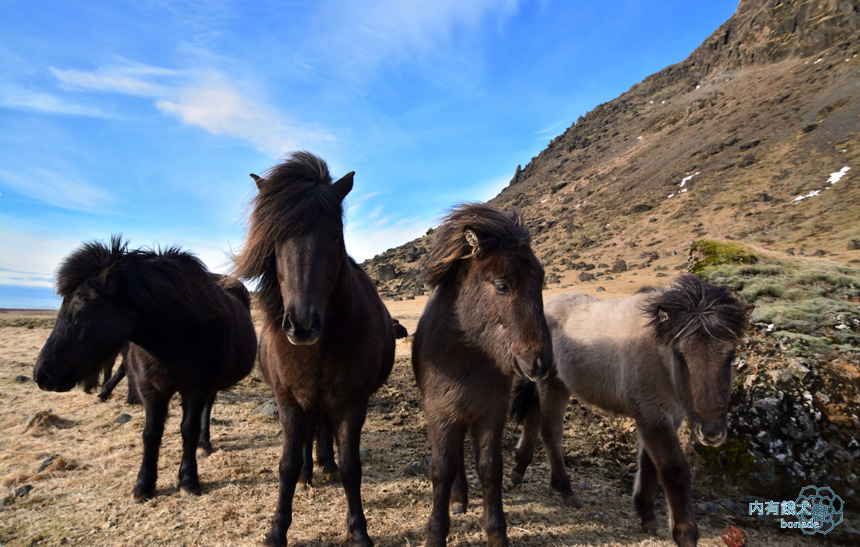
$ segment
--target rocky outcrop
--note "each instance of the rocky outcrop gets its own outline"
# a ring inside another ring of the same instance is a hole
[[[855,303],[860,299],[860,270],[818,261],[769,256],[735,243],[704,241],[692,244],[690,270],[711,281],[727,284],[757,306],[753,314],[754,330],[736,358],[728,440],[718,448],[696,447],[699,474],[731,480],[742,490],[770,499],[795,499],[802,486],[828,486],[851,507],[860,508],[860,310]]]

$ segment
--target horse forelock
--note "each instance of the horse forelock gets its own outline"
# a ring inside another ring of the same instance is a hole
[[[270,168],[258,184],[259,191],[249,204],[248,229],[242,249],[234,257],[233,273],[243,280],[258,280],[260,305],[268,315],[283,313],[277,309],[282,306],[275,267],[274,258],[278,244],[290,236],[306,233],[324,220],[338,222],[342,227],[344,212],[341,198],[334,189],[328,166],[324,160],[308,152],[297,152],[292,154],[283,162]]]
[[[491,205],[483,203],[464,203],[452,209],[442,220],[440,226],[436,229],[431,249],[425,264],[423,279],[430,287],[438,286],[456,269],[462,260],[481,253],[513,248],[530,248],[530,235],[520,212],[515,209],[507,213]],[[465,233],[467,229],[473,232],[477,238],[477,246],[473,247],[467,240]]]
[[[93,278],[112,265],[118,262],[126,252],[128,243],[122,241],[122,235],[113,235],[109,246],[103,242],[95,241],[85,243],[62,261],[56,273],[56,291],[59,296],[64,297],[68,296],[89,279]]]
[[[647,293],[649,297],[643,309],[649,318],[649,325],[660,342],[667,345],[675,343],[682,339],[696,337],[739,343],[749,328],[748,305],[732,295],[731,291],[724,285],[711,285],[694,276],[685,274],[665,288]]]

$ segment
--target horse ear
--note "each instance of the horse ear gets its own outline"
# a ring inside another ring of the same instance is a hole
[[[335,190],[342,201],[351,190],[353,186],[353,180],[355,173],[353,170],[332,184]]]
[[[472,254],[477,253],[479,249],[479,240],[477,235],[471,228],[465,228],[464,233],[465,239],[472,249]]]
[[[666,309],[662,307],[658,307],[656,311],[657,311],[657,317],[660,323],[664,323],[668,321],[669,321],[670,317],[669,313]]]
[[[261,190],[263,184],[267,181],[263,178],[253,173],[249,174],[254,180],[259,190],[260,188]]]

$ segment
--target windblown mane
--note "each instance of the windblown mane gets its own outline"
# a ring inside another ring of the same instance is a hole
[[[649,325],[653,330],[657,339],[664,344],[670,344],[679,339],[694,336],[705,336],[735,343],[739,343],[749,328],[749,313],[753,306],[733,296],[730,290],[724,285],[711,285],[693,275],[684,274],[673,283],[665,288],[646,292],[651,296],[643,309],[650,318]]]
[[[442,219],[442,224],[436,229],[431,250],[426,261],[423,279],[430,287],[438,286],[455,270],[460,260],[472,256],[473,250],[464,237],[465,230],[470,229],[477,235],[479,252],[499,250],[507,247],[526,246],[530,245],[530,234],[519,211],[515,209],[508,214],[494,206],[482,203],[464,203],[452,209],[447,216]]]
[[[62,297],[68,296],[84,283],[91,282],[97,286],[110,284],[119,287],[119,293],[138,310],[146,310],[173,320],[195,324],[202,323],[225,314],[226,310],[222,296],[222,291],[204,264],[195,256],[176,247],[171,247],[161,250],[140,249],[128,251],[128,242],[123,242],[121,236],[113,235],[109,247],[101,242],[90,242],[83,245],[64,260],[57,271],[57,293]]]
[[[343,212],[342,201],[334,189],[328,167],[324,160],[308,152],[294,152],[286,161],[269,169],[258,183],[259,191],[249,204],[251,211],[248,222],[248,229],[243,248],[234,258],[234,274],[245,280],[259,279],[259,303],[266,314],[273,322],[281,314],[283,305],[278,285],[277,272],[274,262],[277,244],[290,236],[304,233],[314,226],[323,218],[334,218],[343,224]]]
[[[64,259],[58,268],[55,278],[57,295],[64,298],[69,295],[85,282],[118,261],[126,254],[128,243],[122,241],[121,235],[112,235],[110,247],[102,242],[87,242]]]

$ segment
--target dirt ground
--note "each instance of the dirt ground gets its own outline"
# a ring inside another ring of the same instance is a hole
[[[152,545],[258,545],[267,531],[277,496],[277,463],[281,452],[277,418],[251,414],[272,396],[257,371],[229,391],[221,392],[213,412],[212,441],[216,451],[198,463],[204,494],[194,498],[181,498],[176,488],[180,449],[178,397],[173,401],[161,451],[157,496],[142,504],[132,504],[130,494],[141,459],[142,408],[125,405],[125,381],[105,404],[79,389],[66,393],[41,392],[31,379],[35,357],[50,333],[54,312],[0,311],[0,545],[8,547],[39,545],[147,546]],[[630,497],[635,471],[635,438],[631,422],[577,405],[569,406],[565,446],[569,470],[584,506],[579,510],[563,507],[557,494],[548,487],[548,465],[541,447],[523,486],[511,487],[506,478],[504,500],[510,539],[514,545],[541,546],[614,545],[665,545],[669,537],[665,504],[661,495],[657,508],[662,527],[658,538],[641,533]],[[410,462],[423,462],[430,452],[409,359],[411,340],[398,340],[396,365],[388,383],[373,397],[361,444],[372,453],[364,463],[363,499],[370,534],[378,546],[421,546],[432,499],[429,478],[409,471]],[[697,480],[693,486],[703,545],[723,545],[720,536],[729,524],[743,529],[750,537],[748,545],[813,545],[800,532],[780,533],[778,523],[759,521],[726,509],[724,500],[738,501],[742,494],[717,483]],[[345,500],[340,486],[317,481],[316,486],[296,495],[293,523],[289,535],[291,545],[343,545],[346,541]],[[453,517],[450,545],[483,546],[479,484],[469,461],[470,505],[467,514]],[[427,298],[388,303],[393,316],[413,332]],[[505,436],[505,469],[509,472],[518,428],[511,423]],[[126,413],[131,420],[119,424],[116,419]]]

